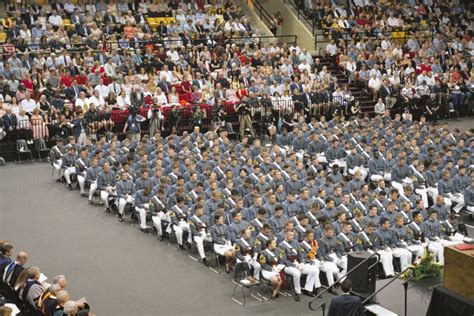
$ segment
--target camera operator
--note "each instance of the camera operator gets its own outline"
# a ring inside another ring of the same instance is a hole
[[[239,129],[240,137],[243,138],[245,134],[245,129],[248,129],[253,138],[255,135],[252,124],[251,113],[251,106],[249,102],[249,98],[247,97],[243,97],[241,102],[235,106],[235,110],[239,115],[239,121],[240,127]]]
[[[211,116],[211,122],[214,130],[217,130],[222,127],[225,127],[226,123],[225,120],[226,112],[222,104],[222,99],[217,99],[217,102],[215,106],[213,106]]]
[[[163,131],[164,129],[164,116],[161,110],[161,105],[156,103],[156,99],[153,105],[152,106],[148,111],[147,116],[150,121],[149,130],[149,134],[151,138],[155,135],[156,131]]]
[[[132,136],[136,141],[140,141],[141,137],[141,123],[145,121],[144,117],[138,114],[138,108],[136,107],[129,107],[130,114],[127,119],[127,121],[124,127],[123,132],[124,133],[128,132],[132,134]]]
[[[201,107],[197,105],[194,105],[192,109],[192,117],[193,127],[196,126],[202,126],[202,122],[203,120],[206,116],[204,111],[202,111]]]

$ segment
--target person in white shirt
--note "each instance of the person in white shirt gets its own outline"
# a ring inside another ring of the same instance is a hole
[[[306,59],[303,59],[301,63],[298,66],[298,71],[302,73],[303,73],[305,69],[306,70],[309,72],[307,73],[311,72],[311,66],[308,64]]]
[[[32,99],[29,91],[28,90],[25,94],[25,97],[20,103],[21,106],[24,111],[31,114],[33,111],[37,106],[36,101]]]
[[[372,75],[368,82],[368,86],[373,90],[374,96],[374,100],[376,100],[378,96],[381,85],[381,80],[374,75]]]
[[[129,107],[131,103],[130,100],[130,96],[126,94],[124,90],[122,90],[117,98],[116,102],[118,107],[123,110]]]
[[[54,27],[58,27],[63,24],[62,17],[58,14],[57,14],[56,10],[53,10],[51,15],[49,16],[48,20],[49,24],[53,25]]]
[[[162,92],[161,88],[158,87],[156,90],[155,96],[155,100],[156,104],[158,104],[162,106],[164,105],[168,105],[168,100],[165,94],[165,93]]]
[[[334,40],[331,40],[329,44],[326,47],[326,52],[331,56],[335,56],[337,51],[337,46],[335,44]]]
[[[112,81],[107,87],[108,87],[108,91],[109,93],[112,92],[117,96],[121,93],[121,86],[116,81]]]
[[[383,115],[385,111],[385,105],[382,100],[382,98],[379,98],[377,103],[376,103],[374,107],[374,111],[376,114],[377,115]]]
[[[346,64],[346,70],[348,73],[348,80],[350,84],[354,79],[354,75],[357,68],[357,66],[354,60],[351,58]]]
[[[109,90],[108,86],[103,83],[103,81],[95,87],[94,90],[99,92],[100,96],[103,98],[107,97],[109,92]]]
[[[86,98],[86,93],[83,91],[81,91],[78,98],[76,98],[75,103],[75,107],[76,109],[80,108],[85,112],[88,110],[89,106],[89,100],[90,99]]]
[[[94,104],[99,111],[103,110],[105,105],[105,101],[103,96],[102,96],[98,90],[94,90],[94,94],[89,99],[89,104]],[[107,87],[106,85],[105,87]]]
[[[395,28],[400,26],[400,22],[397,17],[395,17],[392,13],[388,19],[387,18],[387,23],[390,27],[394,27]]]
[[[174,80],[173,72],[169,70],[168,65],[164,65],[162,70],[160,72],[160,80],[163,80],[172,83]]]
[[[117,78],[116,65],[117,64],[114,64],[112,59],[110,57],[104,67],[105,72],[108,77],[112,79],[116,79]]]
[[[176,51],[174,46],[171,46],[167,53],[166,54],[170,59],[172,62],[176,63],[179,59],[179,55],[177,51]]]

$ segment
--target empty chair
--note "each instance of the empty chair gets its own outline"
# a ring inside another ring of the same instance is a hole
[[[49,153],[50,149],[47,147],[44,139],[40,138],[41,139],[35,139],[35,146],[38,156],[38,157],[41,162],[42,157],[42,153],[47,152],[45,153]],[[46,154],[46,158],[48,162],[50,159],[49,154]]]
[[[20,140],[17,140],[17,150],[19,161],[20,164],[21,162],[21,155],[24,154],[29,154],[31,161],[34,161],[31,150],[28,147],[26,140],[22,139],[18,139]]]

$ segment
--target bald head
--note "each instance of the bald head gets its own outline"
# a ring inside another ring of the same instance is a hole
[[[16,260],[19,264],[23,266],[24,265],[25,265],[28,260],[28,254],[25,252],[22,251],[17,254]]]

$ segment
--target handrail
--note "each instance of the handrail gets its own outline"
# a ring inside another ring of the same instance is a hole
[[[387,31],[360,32],[338,32],[346,43],[354,39],[356,40],[362,38],[369,38],[376,39],[380,37],[381,35],[389,37],[393,40],[397,40],[405,42],[413,35],[409,34],[407,30],[399,29],[394,29]],[[313,35],[315,39],[315,48],[317,48],[318,44],[329,43],[332,38],[331,34],[327,34],[324,29],[322,34],[315,34],[313,31]],[[432,39],[434,34],[434,30],[427,28],[419,28],[414,30],[417,38],[427,37]]]
[[[274,21],[272,16],[263,6],[258,0],[247,0],[247,4],[250,5],[250,4],[256,9],[259,14],[259,16],[260,20],[265,21],[267,25],[274,35],[275,35],[276,30],[277,26],[275,21]]]
[[[325,302],[321,303],[321,304],[314,308],[312,305],[315,300],[321,298],[323,294],[327,292],[332,288],[338,283],[345,278],[351,273],[367,261],[375,256],[377,257],[377,261],[375,263],[368,267],[368,270],[370,270],[376,265],[380,262],[380,256],[378,253],[374,252],[368,257],[362,261],[360,262],[349,271],[338,279],[332,285],[328,287],[311,300],[309,304],[309,309],[313,311],[315,311],[325,305]]]
[[[316,21],[313,19],[308,17],[305,13],[306,12],[304,7],[302,8],[298,7],[294,0],[283,0],[284,3],[288,3],[291,7],[295,9],[297,13],[297,17],[299,21],[300,20],[300,16],[302,17],[304,21],[305,21],[310,25],[313,36],[315,33]]]
[[[405,269],[397,274],[388,282],[382,287],[372,294],[370,295],[362,301],[362,304],[364,304],[374,297],[376,295],[383,290],[389,285],[395,281],[401,275],[405,273],[409,270],[412,270],[412,272],[408,278],[407,278],[403,284],[405,291],[405,316],[407,315],[407,292],[408,282],[412,279],[414,275],[413,276],[414,267],[410,266]]]

